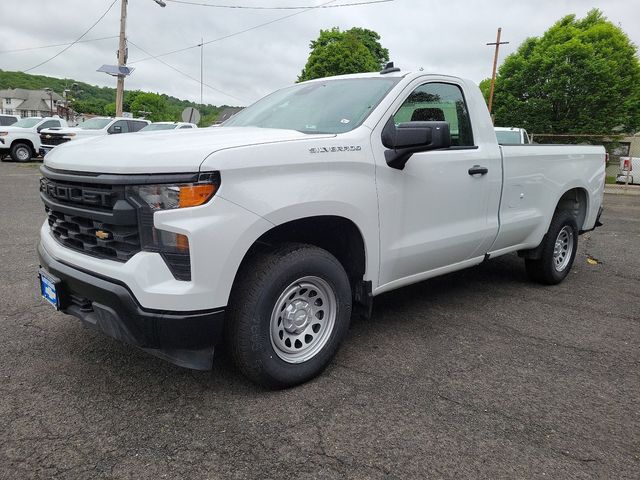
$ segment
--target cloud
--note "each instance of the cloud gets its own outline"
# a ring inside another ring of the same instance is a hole
[[[344,29],[357,26],[378,31],[397,66],[407,70],[414,70],[421,67],[425,70],[462,76],[478,82],[491,74],[493,49],[485,44],[494,40],[497,27],[503,27],[503,39],[511,42],[501,49],[501,59],[515,50],[526,37],[541,35],[554,21],[571,12],[581,17],[592,7],[581,0],[506,1],[452,0],[448,2],[433,2],[425,0],[398,0],[388,4],[315,10],[233,37],[205,46],[204,81],[232,97],[204,87],[204,102],[215,104],[247,104],[276,89],[294,82],[307,59],[309,42],[317,37],[319,30],[338,26]],[[208,41],[290,14],[292,11],[264,11],[217,9],[168,3],[167,8],[160,8],[151,0],[129,1],[127,33],[130,40],[155,55],[200,43],[201,37]],[[110,4],[104,0],[70,0],[51,2],[39,0],[1,0],[0,5],[0,51],[72,41],[91,25]],[[115,86],[115,80],[94,70],[102,65],[116,63],[117,38],[97,42],[78,44],[54,60],[30,73],[70,78],[104,86]],[[141,89],[199,101],[200,85],[155,60],[131,64],[137,69],[126,83],[126,89]],[[633,20],[640,18],[640,3],[626,0],[600,0],[599,6],[610,20],[622,27],[636,44],[640,44],[640,25]],[[4,70],[21,70],[31,67],[55,54],[61,47],[0,55],[0,68]],[[200,48],[164,57],[164,61],[196,78],[200,78]],[[103,20],[86,38],[118,35],[119,1]],[[259,5],[318,5],[321,0],[224,0],[230,4]],[[130,44],[129,61],[133,62],[147,56]]]

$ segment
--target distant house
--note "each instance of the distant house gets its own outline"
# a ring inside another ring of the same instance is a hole
[[[64,102],[63,97],[54,92],[50,93],[44,90],[31,90],[18,88],[16,89],[10,89],[0,90],[0,113],[15,115],[19,115],[22,117],[44,117],[57,112],[58,106],[62,106]]]
[[[219,124],[224,122],[243,109],[243,107],[227,107],[219,114],[216,120],[215,124]]]

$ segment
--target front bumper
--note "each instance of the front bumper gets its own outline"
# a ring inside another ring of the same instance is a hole
[[[65,313],[79,318],[85,325],[98,330],[114,338],[136,346],[151,354],[183,367],[200,370],[206,370],[212,367],[214,350],[221,340],[224,320],[224,308],[184,312],[143,309],[126,285],[70,266],[53,258],[41,244],[38,249],[41,266],[52,275],[60,279],[60,309]]]

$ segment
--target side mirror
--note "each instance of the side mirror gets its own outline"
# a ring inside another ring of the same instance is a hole
[[[385,147],[390,149],[385,151],[385,160],[390,167],[401,170],[404,169],[407,162],[414,153],[436,149],[447,148],[451,146],[451,138],[448,122],[440,121],[424,121],[401,123],[396,126],[392,116],[385,126],[382,133],[382,142]]]

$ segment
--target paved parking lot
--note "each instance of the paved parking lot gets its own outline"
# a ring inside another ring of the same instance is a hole
[[[184,478],[211,479],[361,478],[365,479],[458,478],[636,478],[640,469],[640,197],[607,196],[603,228],[582,237],[575,268],[563,284],[549,289],[528,283],[520,260],[513,255],[464,271],[377,297],[372,321],[354,321],[347,342],[325,374],[306,385],[286,391],[266,392],[248,383],[221,357],[212,372],[194,372],[175,367],[82,327],[75,319],[55,312],[39,299],[35,279],[37,233],[44,216],[37,194],[38,164],[21,165],[4,163],[0,165],[0,299],[0,478],[137,479]]]

